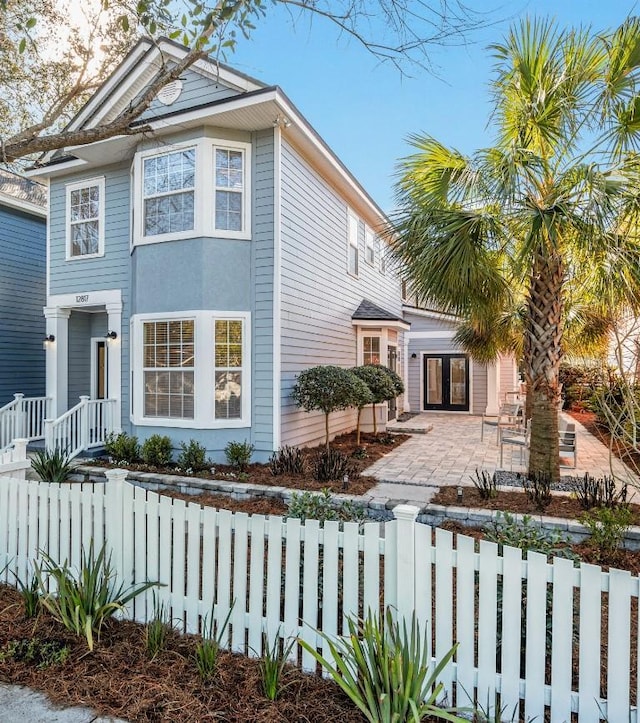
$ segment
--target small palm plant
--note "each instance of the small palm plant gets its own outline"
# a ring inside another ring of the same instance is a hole
[[[53,450],[36,450],[31,460],[31,466],[43,483],[64,483],[73,470],[73,466],[70,458],[66,451],[57,447]]]
[[[104,544],[95,556],[94,545],[92,540],[88,550],[82,548],[80,567],[76,574],[69,566],[67,561],[61,564],[53,560],[48,554],[41,552],[42,563],[35,563],[35,572],[38,582],[42,605],[67,629],[79,636],[85,636],[90,652],[94,647],[94,635],[99,636],[104,622],[126,606],[132,600],[138,595],[158,583],[148,582],[125,589],[124,585],[117,586],[110,559],[106,554]],[[48,581],[50,577],[55,584],[55,592],[49,592]]]
[[[304,640],[298,641],[327,670],[333,679],[364,715],[368,723],[419,723],[425,718],[464,723],[466,719],[457,716],[454,709],[446,709],[438,705],[438,700],[443,694],[443,684],[437,679],[454,654],[457,646],[451,649],[430,673],[430,660],[428,640],[421,632],[414,614],[409,631],[405,622],[401,624],[395,620],[391,609],[387,608],[385,617],[370,612],[364,620],[352,617],[347,618],[349,636],[335,640],[321,632],[320,635],[327,641],[333,662],[326,659]]]

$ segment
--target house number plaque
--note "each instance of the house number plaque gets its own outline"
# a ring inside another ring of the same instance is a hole
[[[79,295],[76,295],[75,300],[76,298],[76,303],[85,303],[89,301],[89,294],[83,294]]]

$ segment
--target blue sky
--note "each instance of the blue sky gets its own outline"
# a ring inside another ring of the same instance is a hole
[[[492,11],[497,24],[471,34],[466,45],[444,48],[434,46],[431,58],[438,76],[408,66],[411,77],[402,77],[393,66],[381,64],[356,42],[339,38],[336,28],[316,18],[310,28],[308,21],[298,20],[294,27],[288,13],[281,7],[270,8],[268,17],[260,21],[250,40],[241,42],[235,54],[228,58],[229,64],[267,83],[279,85],[385,211],[393,209],[393,176],[397,161],[411,150],[405,140],[410,133],[428,133],[444,143],[467,153],[490,143],[488,83],[491,77],[492,59],[486,45],[501,39],[513,19],[525,14],[554,17],[563,25],[591,25],[599,30],[615,27],[629,14],[640,13],[640,6],[632,0],[532,0],[500,6],[500,0],[467,0],[467,4],[477,10]]]

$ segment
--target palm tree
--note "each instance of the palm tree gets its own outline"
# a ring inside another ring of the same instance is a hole
[[[585,318],[611,319],[612,310],[624,304],[636,309],[640,298],[640,239],[637,232],[640,207],[640,162],[634,150],[640,145],[640,101],[638,95],[640,64],[640,21],[632,17],[614,32],[598,36],[587,30],[561,30],[551,21],[526,19],[510,31],[503,43],[491,46],[497,62],[493,82],[495,145],[467,157],[428,136],[413,136],[410,140],[416,152],[402,161],[397,189],[399,209],[393,223],[393,250],[419,295],[462,317],[467,322],[458,339],[472,352],[484,347],[484,357],[493,356],[504,347],[521,348],[532,421],[529,472],[547,472],[556,480],[559,476],[558,432],[559,370],[564,348],[563,339],[570,310],[589,308]]]

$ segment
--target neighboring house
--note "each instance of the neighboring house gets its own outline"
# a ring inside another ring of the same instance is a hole
[[[46,188],[40,184],[0,168],[0,408],[12,399],[15,392],[33,397],[45,395],[45,355],[43,349],[45,326],[42,309],[46,302],[46,228],[47,206]],[[2,433],[0,429],[0,447],[2,447]]]
[[[47,391],[52,406],[47,438],[74,451],[101,443],[106,431],[123,429],[143,439],[154,433],[169,435],[175,444],[197,438],[217,460],[230,440],[247,440],[255,445],[257,459],[265,459],[282,444],[311,445],[323,440],[323,415],[297,410],[289,395],[299,371],[318,364],[349,366],[370,362],[388,363],[403,374],[401,349],[408,324],[403,320],[399,277],[386,267],[384,242],[375,232],[386,223],[383,213],[280,89],[263,84],[213,61],[202,60],[163,90],[138,122],[148,130],[139,136],[120,137],[48,155],[32,174],[50,183],[49,289],[45,312],[47,323]],[[162,63],[180,60],[186,49],[167,40],[156,45],[141,41],[72,122],[70,128],[87,128],[114,118],[156,76]],[[354,428],[355,411],[331,414],[331,434]],[[381,414],[395,415],[393,404]]]

